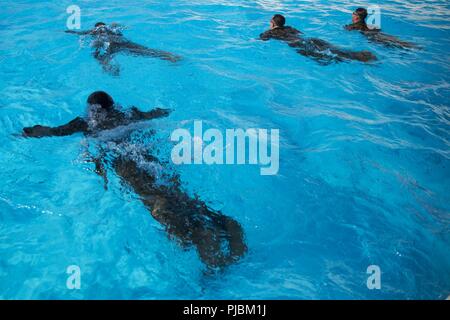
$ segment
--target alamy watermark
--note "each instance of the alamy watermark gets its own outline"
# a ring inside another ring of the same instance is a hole
[[[178,143],[173,147],[171,154],[171,159],[173,163],[177,165],[186,164],[229,165],[238,164],[259,165],[261,175],[276,175],[279,170],[279,129],[226,129],[224,135],[221,130],[211,128],[203,131],[203,125],[202,121],[194,121],[193,135],[188,129],[177,129],[172,132],[171,137],[171,141]]]
[[[366,285],[367,285],[368,290],[381,289],[381,268],[377,265],[371,265],[367,267],[367,274],[369,274]]]
[[[376,5],[372,5],[367,7],[367,17],[366,21],[367,25],[370,29],[381,29],[381,10],[380,6]]]
[[[66,272],[69,275],[66,281],[66,285],[67,289],[72,290],[77,289],[77,290],[81,288],[81,270],[79,266],[75,265],[71,265],[67,267]]]
[[[79,30],[81,27],[81,10],[79,6],[75,5],[71,5],[66,8],[66,13],[70,14],[66,21],[66,25],[69,30]]]

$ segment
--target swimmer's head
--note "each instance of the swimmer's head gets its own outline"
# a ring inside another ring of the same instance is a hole
[[[357,8],[352,14],[352,23],[353,23],[365,22],[365,18],[366,20],[368,14],[366,9],[364,8]]]
[[[104,26],[106,26],[106,24],[102,22],[97,22],[94,27],[96,28]]]
[[[113,98],[110,95],[103,91],[98,91],[94,92],[88,97],[87,102],[90,105],[98,105],[100,106],[104,109],[108,110],[112,108],[114,104]]]
[[[107,27],[105,23],[101,22],[97,22],[95,25],[93,30],[92,31],[93,34],[99,34],[107,32]]]
[[[273,16],[270,22],[270,26],[272,30],[273,29],[279,27],[283,27],[285,24],[285,17],[279,14],[277,14]]]

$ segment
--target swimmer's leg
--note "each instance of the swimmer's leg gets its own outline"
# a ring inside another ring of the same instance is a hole
[[[172,62],[176,62],[182,59],[181,57],[174,55],[169,52],[164,51],[155,49],[148,48],[144,46],[131,42],[125,42],[120,44],[120,50],[132,55],[141,56],[153,57]]]
[[[226,216],[211,211],[206,215],[214,223],[204,223],[202,227],[195,231],[193,242],[196,243],[201,260],[210,267],[215,268],[228,265],[238,261],[247,251],[247,247],[243,240],[244,234],[241,226],[234,220]]]
[[[380,32],[370,31],[364,32],[364,34],[368,37],[369,41],[381,44],[387,47],[405,49],[420,49],[420,47],[416,44],[409,42],[401,40],[399,38]]]
[[[347,60],[355,60],[363,62],[375,61],[378,58],[368,51],[362,51],[356,52],[344,50],[340,49],[333,45],[321,39],[311,38],[303,42],[302,45],[297,44],[298,49],[297,52],[305,56],[312,58],[321,64],[325,65],[334,62],[341,62]]]
[[[367,62],[377,60],[376,56],[374,56],[371,52],[367,51],[359,51],[355,52],[341,49],[325,41],[318,39],[311,39],[317,49],[321,51],[328,51],[332,54],[335,61],[354,60],[363,62]]]
[[[314,60],[318,63],[322,65],[328,65],[334,62],[341,62],[343,58],[324,52],[330,49],[331,45],[325,41],[318,39],[313,38],[311,39],[305,39],[302,41],[295,41],[288,44],[292,47],[297,48],[297,53]]]
[[[142,169],[131,159],[121,157],[113,161],[113,167],[118,175],[127,184],[138,194],[146,207],[150,210],[153,217],[160,223],[165,226],[167,232],[181,242],[184,246],[195,245],[202,261],[208,266],[214,268],[223,267],[239,260],[247,250],[242,229],[238,222],[226,216],[207,207],[205,203],[198,199],[190,197],[180,189],[177,185],[169,187],[156,185],[154,176]]]
[[[315,51],[311,51],[303,49],[298,49],[297,52],[298,53],[306,57],[310,58],[314,60],[321,65],[328,65],[334,62],[339,62],[343,60],[338,57],[335,57],[328,55]]]
[[[375,55],[368,51],[348,51],[342,50],[335,48],[331,48],[330,51],[338,57],[342,59],[354,60],[364,62],[376,61],[377,59]]]

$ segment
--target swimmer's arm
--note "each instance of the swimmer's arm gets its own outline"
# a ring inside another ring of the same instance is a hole
[[[38,125],[31,127],[27,127],[23,128],[23,137],[32,137],[37,138],[55,136],[66,136],[71,135],[75,133],[81,132],[85,133],[88,129],[88,125],[84,119],[78,117],[64,125],[56,127],[50,127]]]
[[[91,30],[83,31],[69,30],[65,30],[65,33],[67,33],[81,35],[87,35],[91,33],[93,31]]]
[[[103,162],[103,160],[100,156],[99,158],[96,158],[92,159],[93,164],[94,162],[95,168],[94,172],[98,175],[103,178],[104,185],[104,189],[107,190],[108,190],[108,180],[107,171]]]
[[[353,25],[355,24],[347,24],[349,25],[345,25],[344,28],[345,30],[350,31],[354,30],[357,28]]]
[[[272,37],[270,30],[269,30],[265,32],[260,34],[259,39],[259,40],[266,41],[271,39]]]
[[[292,30],[294,34],[298,35],[302,35],[304,33],[302,32],[301,31],[291,27],[291,31]]]
[[[172,111],[173,110],[169,109],[156,108],[150,111],[146,112],[142,111],[135,107],[131,107],[131,120],[134,121],[138,121],[155,119],[156,118],[167,117]]]

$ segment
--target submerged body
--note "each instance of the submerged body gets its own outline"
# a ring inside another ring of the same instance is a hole
[[[312,58],[321,64],[328,64],[334,62],[339,62],[347,60],[356,60],[364,62],[374,61],[376,58],[373,54],[367,51],[361,51],[357,52],[341,49],[323,40],[315,38],[303,38],[301,31],[289,26],[277,26],[260,34],[260,39],[264,41],[271,39],[281,40],[282,41],[287,42],[290,47],[296,48],[298,53],[304,56]]]
[[[136,161],[136,153],[139,153],[139,157],[155,164],[160,163],[157,159],[141,150],[133,150],[131,155],[126,152],[113,153],[113,159],[110,163],[116,174],[137,194],[156,220],[164,226],[168,234],[179,240],[183,246],[195,245],[202,261],[209,267],[215,268],[225,266],[238,260],[244,255],[247,249],[242,228],[239,223],[217,211],[212,210],[200,199],[191,197],[183,191],[177,177],[168,184],[160,184],[156,174]],[[83,118],[79,117],[65,125],[53,128],[39,125],[23,129],[23,136],[29,137],[67,136],[76,133],[82,133],[87,136],[94,138],[105,130],[109,130],[139,121],[143,121],[168,116],[169,110],[163,109],[155,109],[149,112],[144,112],[134,107],[128,112],[120,111],[106,99],[97,104],[90,104],[87,117]],[[103,151],[99,158],[94,159],[96,166],[95,171],[104,178],[106,183],[105,155]],[[122,137],[106,142],[111,142],[120,149],[126,138]]]
[[[68,30],[67,33],[72,33],[80,35],[88,35],[92,37],[91,47],[93,48],[93,55],[95,59],[97,59],[105,71],[113,75],[119,75],[120,71],[119,66],[111,64],[113,58],[116,54],[121,53],[137,56],[155,57],[172,62],[178,62],[181,58],[168,52],[156,49],[148,48],[142,45],[133,42],[124,37],[120,29],[114,26],[107,26],[104,24],[97,25],[93,30],[85,31],[78,31]]]

